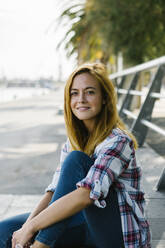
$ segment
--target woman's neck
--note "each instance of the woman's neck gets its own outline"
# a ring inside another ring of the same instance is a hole
[[[83,122],[89,133],[90,135],[93,131],[95,126],[95,121],[88,120],[84,120]]]

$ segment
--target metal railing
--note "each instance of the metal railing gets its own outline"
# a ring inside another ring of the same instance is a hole
[[[121,95],[126,95],[122,100],[120,107],[118,106],[120,118],[132,118],[134,121],[130,128],[133,133],[137,139],[139,146],[142,146],[145,140],[149,128],[164,136],[165,136],[165,130],[151,122],[154,106],[157,99],[165,99],[165,95],[161,94],[160,93],[163,79],[165,75],[165,56],[151,61],[150,61],[120,72],[116,73],[110,75],[110,79],[115,82],[118,97],[120,100]],[[153,70],[154,67],[154,72],[150,73],[152,74],[151,79],[149,83],[150,86],[147,95],[143,91],[135,90],[139,82],[140,73]],[[141,107],[137,116],[131,111],[131,106],[134,96],[145,97],[145,99]],[[125,90],[124,85],[128,76],[132,76],[129,88]]]
[[[163,84],[163,80],[165,75],[165,56],[148,62],[117,73],[111,74],[110,79],[115,82],[118,99],[122,99],[120,106],[118,106],[119,114],[122,119],[126,119],[130,118],[133,119],[132,125],[131,125],[130,129],[137,139],[139,146],[143,145],[147,135],[148,129],[151,129],[160,134],[165,136],[165,130],[158,126],[152,123],[152,115],[156,100],[165,99],[165,95],[160,94],[161,88]],[[147,94],[140,90],[136,90],[140,80],[141,73],[147,72],[150,71],[151,77],[148,86],[148,92]],[[131,110],[131,106],[133,101],[134,96],[143,97],[145,101],[140,105],[139,111],[137,115]],[[165,169],[164,169],[157,184],[157,191],[165,191]],[[129,86],[126,90],[125,83],[130,75],[132,76]]]

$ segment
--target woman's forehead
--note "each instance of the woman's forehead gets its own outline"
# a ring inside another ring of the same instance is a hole
[[[98,81],[96,77],[95,79],[94,75],[91,75],[91,74],[87,72],[83,72],[83,73],[76,75],[73,80],[71,87],[71,89],[76,88],[80,88],[84,87],[84,88],[88,87],[92,87],[96,88],[100,87],[100,83]]]

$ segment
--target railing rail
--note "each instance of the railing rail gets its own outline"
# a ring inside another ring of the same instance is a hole
[[[143,63],[139,65],[132,67],[128,69],[123,70],[123,71],[111,74],[110,77],[111,80],[114,79],[118,78],[139,72],[146,70],[148,70],[157,66],[159,66],[163,64],[165,64],[165,56],[163,56],[161,57],[145,63]]]
[[[142,64],[141,64],[114,74],[110,75],[110,79],[115,82],[117,94],[120,100],[121,104],[118,108],[120,117],[124,119],[130,117],[133,119],[133,123],[130,128],[132,132],[136,137],[138,141],[139,146],[143,145],[147,135],[148,129],[151,129],[164,136],[165,136],[165,130],[151,122],[152,118],[152,114],[156,100],[165,99],[165,95],[160,93],[163,79],[165,75],[165,56]],[[152,70],[152,75],[149,85],[148,94],[142,91],[136,90],[139,80],[141,72],[145,71],[149,71]],[[140,108],[138,115],[134,114],[131,110],[131,106],[134,96],[144,97],[144,101]],[[127,89],[124,88],[124,85],[128,76],[132,75],[132,77],[129,88]],[[161,183],[159,180],[158,186],[158,190],[162,189],[162,185],[165,185],[165,174],[161,179]],[[119,78],[121,83],[116,84],[117,83]],[[156,68],[153,71],[152,68]]]

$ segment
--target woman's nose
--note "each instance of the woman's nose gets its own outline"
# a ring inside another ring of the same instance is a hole
[[[85,95],[82,91],[79,95],[79,97],[78,101],[81,102],[85,102],[85,100],[86,102]]]

